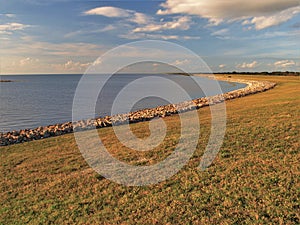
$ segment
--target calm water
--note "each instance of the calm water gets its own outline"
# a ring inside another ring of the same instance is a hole
[[[12,76],[1,76],[1,80],[11,80],[15,82],[5,83],[0,83],[0,132],[4,132],[28,128],[32,128],[70,121],[72,121],[72,107],[75,90],[82,75],[16,75]],[[123,74],[114,76],[106,85],[97,101],[95,112],[96,116],[102,116],[109,115],[112,103],[119,91],[129,83],[134,80],[148,75],[127,75]],[[192,99],[197,98],[205,96],[196,84],[188,77],[177,75],[159,75],[174,81],[187,90]],[[157,98],[148,98],[137,103],[131,111],[139,109],[153,107],[169,103],[165,101]],[[220,82],[223,92],[226,92],[245,87],[245,85],[237,83]],[[138,95],[144,90],[136,90],[131,94]],[[159,85],[154,83],[149,83],[150,86]],[[86,104],[88,104],[88,99],[85,99]]]

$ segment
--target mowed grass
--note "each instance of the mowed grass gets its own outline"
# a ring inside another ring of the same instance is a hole
[[[72,134],[53,138],[0,148],[1,153],[0,164],[0,224],[74,224],[226,224],[300,224],[300,147],[299,139],[300,81],[299,77],[234,76],[243,79],[276,81],[278,85],[275,89],[265,92],[227,102],[227,128],[223,145],[213,164],[205,172],[197,169],[210,134],[210,108],[200,109],[201,133],[197,149],[189,163],[180,172],[164,182],[154,185],[142,187],[129,187],[117,184],[106,179],[92,170],[83,159]],[[167,135],[163,143],[152,151],[137,153],[123,146],[117,141],[111,128],[99,129],[99,135],[103,142],[112,154],[121,160],[133,165],[149,165],[159,162],[172,153],[180,135],[180,127],[177,116],[164,118],[167,125]],[[149,134],[149,123],[145,122],[131,125],[133,132],[140,138],[146,138]]]

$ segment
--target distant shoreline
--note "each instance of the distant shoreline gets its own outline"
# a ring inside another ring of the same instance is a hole
[[[6,83],[10,82],[14,82],[11,80],[0,80],[0,82]]]

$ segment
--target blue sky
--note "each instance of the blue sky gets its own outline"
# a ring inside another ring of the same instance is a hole
[[[281,70],[300,71],[300,44],[300,8],[298,0],[255,0],[251,1],[237,0],[226,1],[222,0],[175,0],[153,1],[80,1],[56,0],[52,1],[40,0],[25,0],[21,1],[13,0],[0,0],[0,44],[1,74],[38,73],[82,73],[100,56],[109,50],[119,45],[141,40],[160,40],[173,42],[190,49],[202,57],[213,72],[228,71],[268,71]],[[181,63],[189,63],[188,60]],[[167,53],[165,57],[170,57]]]

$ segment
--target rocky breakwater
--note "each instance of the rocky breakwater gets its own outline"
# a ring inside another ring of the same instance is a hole
[[[209,97],[205,97],[189,101],[176,104],[171,104],[149,109],[145,109],[130,113],[99,118],[78,121],[73,123],[69,122],[41,127],[34,129],[27,129],[3,133],[0,133],[0,146],[4,146],[52,137],[70,133],[77,131],[81,131],[106,127],[128,123],[135,123],[150,120],[159,117],[164,117],[201,108],[207,106],[219,103],[225,101],[265,91],[274,88],[277,84],[265,81],[250,81],[231,79],[221,79],[227,81],[243,83],[247,83],[247,87],[220,95]]]

